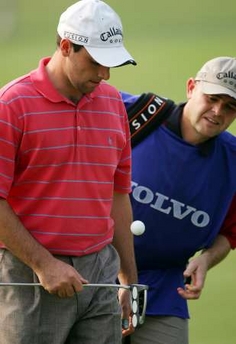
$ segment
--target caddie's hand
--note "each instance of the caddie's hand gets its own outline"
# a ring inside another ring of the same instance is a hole
[[[118,293],[120,305],[121,305],[121,311],[122,331],[122,336],[124,337],[134,332],[134,328],[132,325],[132,312],[131,301],[130,290],[120,288]]]
[[[185,284],[185,288],[180,288],[182,287],[177,288],[179,295],[186,299],[190,300],[191,299],[199,299],[200,296],[203,288],[206,277],[208,266],[206,258],[204,255],[200,255],[197,257],[192,259],[189,263],[186,269],[183,274],[184,274],[184,278],[188,278],[192,279],[190,283]]]
[[[72,266],[52,256],[44,267],[40,271],[36,271],[39,281],[45,289],[51,294],[55,294],[61,297],[72,297],[76,292],[80,292],[83,288],[83,284],[87,284],[88,280],[84,279]]]

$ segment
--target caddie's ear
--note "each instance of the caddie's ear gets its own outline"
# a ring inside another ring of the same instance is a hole
[[[189,78],[187,81],[186,87],[186,91],[187,99],[190,99],[192,95],[192,93],[194,89],[196,86],[196,82],[194,78]]]
[[[67,39],[61,39],[60,44],[60,49],[63,55],[64,56],[68,56],[72,48],[72,43]]]

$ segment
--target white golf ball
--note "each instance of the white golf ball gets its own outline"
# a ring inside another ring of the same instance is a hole
[[[143,222],[139,220],[137,220],[133,222],[132,223],[130,227],[130,229],[133,234],[138,236],[143,234],[145,230],[145,226]]]

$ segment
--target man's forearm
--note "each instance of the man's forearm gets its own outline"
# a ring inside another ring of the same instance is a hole
[[[113,243],[119,254],[121,262],[121,267],[120,271],[119,276],[120,283],[124,284],[128,284],[137,283],[137,273],[135,259],[134,251],[133,236],[130,230],[130,225],[132,221],[132,211],[130,203],[129,196],[120,194],[115,194],[114,199],[112,212],[112,216],[114,220],[115,224],[115,229]]]
[[[40,269],[45,263],[46,265],[47,260],[51,255],[43,246],[39,244],[25,228],[11,208],[6,200],[0,199],[0,239],[9,251],[23,262],[34,270]]]
[[[208,270],[213,267],[219,263],[227,256],[231,249],[230,243],[224,235],[218,235],[215,240],[212,246],[202,252],[202,256],[203,254],[207,260]]]

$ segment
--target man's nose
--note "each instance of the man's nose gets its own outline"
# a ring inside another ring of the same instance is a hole
[[[100,78],[104,80],[108,80],[110,77],[110,69],[109,67],[101,66],[100,66],[98,75],[99,77]]]
[[[216,102],[218,103],[214,104],[214,109],[213,107],[214,113],[214,115],[217,116],[224,114],[225,108],[224,109],[224,104],[220,102]]]

